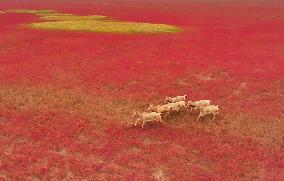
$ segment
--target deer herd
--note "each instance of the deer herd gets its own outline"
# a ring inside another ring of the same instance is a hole
[[[211,121],[215,119],[216,116],[219,112],[219,105],[212,105],[210,100],[188,101],[186,101],[187,96],[183,94],[183,96],[170,97],[166,97],[165,101],[163,105],[156,105],[156,106],[151,104],[148,108],[148,112],[144,112],[140,113],[139,111],[135,110],[133,110],[132,118],[137,118],[135,123],[134,126],[137,126],[138,122],[142,122],[141,128],[142,127],[143,128],[146,123],[149,122],[159,122],[164,124],[166,123],[162,120],[165,118],[169,115],[174,112],[179,112],[185,110],[192,112],[193,110],[198,111],[199,111],[199,114],[196,120],[196,121],[201,117],[212,114],[213,116],[212,120]]]

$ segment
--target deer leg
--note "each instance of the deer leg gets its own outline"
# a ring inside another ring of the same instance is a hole
[[[146,122],[145,120],[144,120],[141,127],[144,128],[144,126]]]
[[[196,123],[201,116],[202,114],[201,111],[197,119],[196,118]]]
[[[169,114],[169,112],[166,112],[165,115],[165,119]]]
[[[189,108],[187,104],[186,103],[185,107],[187,110],[188,112],[189,110]]]
[[[161,122],[165,125],[167,124],[161,119],[159,119],[159,122]]]
[[[214,120],[215,118],[215,114],[212,115],[214,115],[210,122]]]
[[[137,123],[141,120],[138,118],[135,123],[134,126],[137,126]]]

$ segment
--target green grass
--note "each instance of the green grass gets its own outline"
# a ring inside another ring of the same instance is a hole
[[[6,12],[19,13],[23,13],[34,14],[40,17],[44,22],[31,23],[29,26],[36,29],[55,30],[80,31],[94,32],[113,33],[172,33],[180,31],[178,27],[171,25],[161,24],[157,24],[138,22],[128,22],[111,20],[109,17],[100,15],[89,15],[85,16],[59,13],[53,10],[31,10],[21,9],[19,10],[9,10]]]
[[[6,11],[12,13],[27,14],[48,14],[55,13],[55,11],[53,10],[33,10],[23,9],[19,9],[17,10],[8,10]]]
[[[54,13],[52,14],[38,14],[40,17],[40,19],[48,21],[69,21],[86,20],[104,20],[108,18],[106,16],[96,15],[83,16],[68,14],[64,14]]]
[[[32,23],[30,26],[37,29],[63,30],[80,31],[98,32],[113,33],[158,33],[167,32],[169,33],[178,31],[179,30],[175,26],[160,24],[141,23],[129,22],[121,22],[107,21],[85,20],[80,20],[76,21],[58,21],[52,22]]]

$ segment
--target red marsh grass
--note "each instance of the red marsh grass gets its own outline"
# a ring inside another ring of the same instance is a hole
[[[76,2],[42,1],[38,3],[9,1],[0,4],[2,12],[11,9],[33,9],[32,14],[5,13],[0,15],[0,146],[0,177],[6,180],[53,180],[221,180],[281,180],[283,176],[283,69],[283,42],[279,41],[284,34],[282,16],[284,11],[282,6],[255,4],[251,2],[241,2],[236,6],[225,2],[217,4],[184,2],[176,2],[161,3],[125,2],[115,3],[107,1],[109,5],[85,1]],[[180,27],[183,31],[176,33],[136,34],[83,32],[71,31],[50,31],[35,29],[20,25],[47,21],[43,17],[53,22],[57,12],[61,13],[60,18],[82,19],[96,14],[127,22],[147,22],[153,24],[165,24]],[[132,109],[146,110],[150,103],[161,104],[166,96],[180,95],[187,94],[191,100],[211,99],[213,104],[220,104],[221,112],[217,119],[211,123],[205,118],[196,123],[196,113],[187,113],[177,114],[166,120],[167,126],[156,124],[147,124],[145,129],[132,127],[133,120],[129,119]],[[52,10],[53,16],[50,11],[38,13],[40,9]]]

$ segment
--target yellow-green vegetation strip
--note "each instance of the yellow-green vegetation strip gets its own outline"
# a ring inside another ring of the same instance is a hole
[[[36,29],[57,30],[80,31],[94,32],[113,33],[173,33],[181,30],[177,27],[172,25],[162,24],[158,24],[138,22],[130,22],[118,21],[112,20],[106,16],[96,15],[92,15],[82,16],[78,15],[66,14],[59,13],[53,10],[28,10],[23,9],[19,10],[8,10],[8,12],[17,13],[25,13],[34,14],[40,17],[40,18],[46,22],[41,22],[33,23],[29,24],[29,26]]]
[[[43,14],[38,14],[40,17],[40,19],[48,21],[69,21],[86,20],[104,20],[108,18],[106,16],[96,15],[83,16],[68,14],[61,14],[55,13],[53,14],[47,14],[49,15]]]
[[[56,13],[56,11],[52,10],[33,10],[23,9],[19,9],[17,10],[7,10],[7,12],[12,13],[27,14],[49,14]]]
[[[81,20],[77,21],[57,21],[53,22],[33,23],[32,22],[31,27],[39,29],[61,30],[82,31],[98,32],[117,33],[158,33],[167,32],[169,33],[178,31],[179,30],[175,27],[170,25],[158,24],[143,23],[127,22],[108,22],[104,21],[88,20]]]

